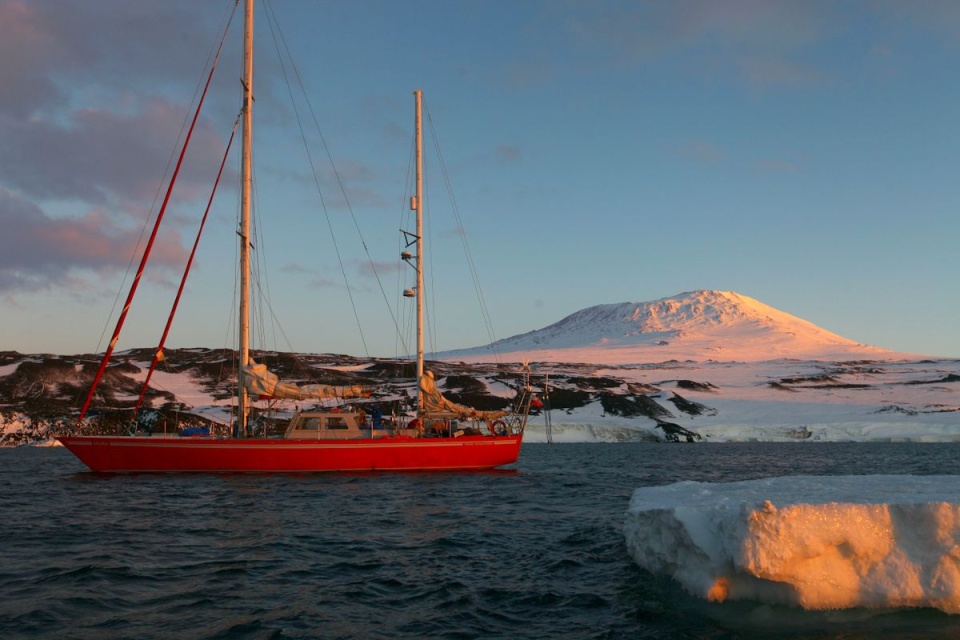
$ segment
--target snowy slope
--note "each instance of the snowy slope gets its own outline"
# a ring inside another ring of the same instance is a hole
[[[597,442],[687,440],[706,442],[757,441],[877,441],[960,442],[960,359],[824,361],[782,359],[762,362],[715,362],[675,361],[635,365],[538,364],[530,375],[533,386],[539,389],[549,380],[550,431],[547,427],[547,412],[530,417],[525,442]],[[51,429],[72,427],[90,375],[90,356],[40,356],[0,352],[0,446],[47,440]],[[146,405],[160,412],[171,425],[197,417],[227,425],[233,401],[222,351],[195,349],[169,353],[165,370],[154,376]],[[375,387],[374,397],[364,400],[403,412],[409,409],[414,387],[410,370],[393,361],[366,361],[338,355],[300,355],[297,359],[313,372],[310,379],[336,383],[357,382]],[[440,387],[457,401],[489,403],[513,397],[518,374],[514,366],[429,362]],[[119,411],[134,404],[147,367],[146,351],[122,353],[94,409]],[[275,409],[287,417],[294,405],[277,405]],[[284,354],[279,363],[294,359],[292,354]]]
[[[838,360],[857,359],[892,359],[901,355],[884,349],[855,342],[751,298],[734,292],[699,290],[650,302],[629,302],[588,307],[544,328],[501,340],[491,345],[441,354],[443,358],[477,362],[499,358],[504,361],[573,362],[617,364],[661,362],[672,360],[760,361],[784,358]]]
[[[531,418],[524,440],[530,442],[609,442],[664,439],[666,433],[657,421],[674,424],[698,435],[702,442],[792,441],[797,442],[845,441],[850,442],[960,442],[960,360],[924,360],[835,362],[787,360],[731,363],[670,362],[629,366],[541,365],[536,373],[549,373],[553,409],[549,434],[545,415]],[[642,396],[669,412],[652,419],[610,401],[615,398],[638,398]],[[591,391],[589,402],[575,407],[558,404],[565,397],[556,392],[578,388]]]
[[[526,442],[665,440],[678,441],[960,441],[960,360],[904,355],[855,342],[733,291],[695,291],[652,302],[600,305],[579,311],[548,327],[497,342],[498,355],[488,347],[445,353],[427,365],[436,375],[439,387],[454,400],[473,406],[504,406],[520,384],[520,368],[500,362],[534,362],[532,384],[539,389],[549,379],[549,415],[533,416],[525,435]],[[88,384],[93,356],[35,356],[0,351],[0,444],[36,440],[36,425],[68,425]],[[168,352],[164,370],[154,375],[146,403],[176,423],[186,414],[222,424],[229,423],[233,379],[230,354],[221,350],[185,349]],[[404,362],[322,354],[270,354],[271,367],[284,378],[329,384],[361,384],[377,389],[371,399],[404,416],[410,410],[415,387],[411,369]],[[100,387],[107,408],[119,413],[133,405],[152,353],[149,349],[123,352],[106,387]],[[277,406],[281,414],[295,407]]]

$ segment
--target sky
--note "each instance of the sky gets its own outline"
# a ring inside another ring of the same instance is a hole
[[[317,2],[273,0],[257,7],[254,135],[257,282],[269,304],[257,311],[255,333],[263,348],[382,357],[408,353],[410,304],[395,291],[411,285],[411,269],[399,261],[401,227],[412,231],[408,208],[414,89],[424,90],[429,152],[438,146],[444,160],[426,159],[428,349],[468,348],[546,326],[580,309],[599,304],[650,301],[697,289],[736,291],[853,340],[901,352],[960,357],[958,274],[960,130],[951,117],[960,112],[960,4],[954,2],[697,0],[671,2],[444,0]],[[158,210],[180,135],[233,2],[95,0],[91,2],[0,0],[0,349],[29,353],[90,353],[104,348],[130,281],[145,220]],[[157,345],[240,102],[238,13],[118,349]],[[233,149],[167,347],[233,346],[238,161]]]

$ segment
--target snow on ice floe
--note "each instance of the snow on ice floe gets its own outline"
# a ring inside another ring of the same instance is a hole
[[[810,610],[856,608],[931,607],[955,614],[960,613],[960,476],[857,476],[799,477],[793,476],[729,483],[683,482],[665,486],[640,488],[635,491],[625,518],[624,531],[628,550],[639,566],[654,574],[670,576],[692,594],[712,601],[745,600],[798,606]]]

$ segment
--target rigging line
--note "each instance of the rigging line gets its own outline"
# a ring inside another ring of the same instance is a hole
[[[457,231],[460,236],[473,282],[480,304],[480,309],[491,346],[496,342],[495,333],[480,283],[478,271],[467,241],[465,228],[453,192],[452,186],[440,148],[438,136],[433,125],[432,116],[427,108],[427,119],[432,138],[439,162],[442,175],[446,186],[458,227]],[[501,361],[499,351],[494,350],[494,355],[497,362]]]
[[[127,267],[108,316],[108,320],[104,322],[103,328],[94,353],[99,352],[109,325],[109,318],[113,317],[122,294],[123,286],[126,282],[146,235],[151,216],[147,216],[144,221],[136,244],[131,252]],[[153,212],[161,195],[172,165],[177,154],[177,149],[190,120],[189,108],[184,114],[175,144],[171,148],[165,167],[148,211]],[[227,34],[240,0],[235,0],[233,8],[220,23],[217,32]],[[204,71],[214,64],[220,48],[214,39],[203,67]],[[204,84],[202,72],[199,78],[189,104],[193,107]]]
[[[308,144],[298,108],[294,97],[279,43],[282,40],[292,67],[299,81],[299,76],[282,33],[278,41],[277,34],[280,30],[270,2],[266,2],[268,23],[277,53],[278,59],[294,112],[315,185],[319,196],[340,268],[363,346],[365,354],[369,358],[369,351],[362,328],[359,315],[336,238],[331,219],[321,188],[317,170]],[[328,147],[314,115],[314,121],[320,134],[323,146],[326,150],[338,182],[352,216],[352,209],[333,161]],[[305,97],[305,91],[301,81],[300,85]],[[308,109],[311,106],[307,100]]]
[[[151,218],[149,214],[144,220],[137,242],[131,252],[127,267],[108,315],[97,343],[94,353],[99,352],[109,325],[109,320],[113,315],[120,300],[123,289],[143,242]],[[176,156],[177,148],[189,121],[190,110],[187,109],[183,118],[176,142],[171,148],[169,156],[148,211],[152,214],[163,190],[163,186]],[[218,28],[217,33],[227,30],[236,10],[239,0],[235,0],[234,7]],[[203,75],[201,74],[190,102],[190,106],[192,107],[203,85]],[[217,48],[212,44],[202,69],[206,70],[209,66]]]
[[[251,172],[250,223],[251,257],[249,277],[250,287],[249,303],[250,307],[250,349],[256,349],[257,344],[261,347],[265,345],[261,309],[263,296],[260,265],[262,257],[260,251],[254,249],[262,246],[261,229],[258,223],[259,201],[258,183],[253,169],[256,165],[255,152],[251,146]]]
[[[255,310],[257,339],[261,349],[266,349],[269,343],[275,351],[278,343],[276,333],[278,328],[282,331],[282,325],[276,315],[272,313],[272,298],[270,290],[269,270],[267,266],[267,250],[268,244],[264,235],[269,227],[261,223],[260,212],[263,208],[259,188],[259,183],[255,170],[252,174],[252,181],[254,193],[254,205],[252,213],[253,236],[257,239],[256,247],[261,247],[255,252],[256,266],[253,273],[254,287],[257,295],[253,297],[256,308]],[[265,316],[265,308],[270,311],[270,317],[274,320],[270,324],[272,335],[272,341],[268,343],[267,336],[267,324]],[[257,167],[257,150],[253,149],[252,166]],[[288,340],[288,347],[292,350]]]
[[[133,418],[136,419],[154,372],[158,364],[163,358],[163,350],[184,290],[209,213],[226,164],[235,134],[241,120],[239,115],[235,122],[227,143],[221,163],[194,241],[193,246],[184,270],[181,281],[160,340],[142,386],[140,394],[133,411]]]
[[[343,183],[341,175],[335,164],[319,124],[318,119],[310,101],[307,97],[305,86],[298,68],[294,61],[282,31],[277,23],[279,38],[285,48],[294,75],[314,124],[341,192],[367,259],[370,269],[373,274],[396,331],[400,331],[397,317],[390,303],[378,271],[360,227]],[[269,9],[273,11],[271,3],[267,2]],[[284,67],[284,75],[286,79],[286,71]],[[316,173],[313,179],[317,180]],[[318,183],[316,188],[320,188]]]
[[[229,360],[234,371],[239,371],[239,363],[240,351],[238,347],[239,323],[239,308],[240,268],[239,264],[240,242],[233,242],[234,251],[233,268],[234,282],[232,297],[223,339],[224,350],[230,356]],[[231,391],[228,407],[234,407],[239,395],[239,376],[231,376]],[[239,220],[241,216],[241,207],[240,198],[236,197],[235,224],[239,230]],[[236,187],[238,196],[243,187],[238,180]],[[241,164],[242,160],[238,153],[237,164]],[[223,372],[223,365],[221,365],[221,381]]]
[[[303,361],[294,350],[292,343],[287,334],[279,317],[274,310],[269,289],[269,279],[264,276],[269,272],[266,265],[266,251],[261,249],[257,254],[258,269],[255,274],[255,288],[257,292],[257,309],[256,314],[259,319],[258,330],[261,349],[268,350],[266,331],[267,324],[266,317],[270,319],[269,325],[273,334],[269,349],[280,351],[279,347],[280,341],[277,336],[278,331],[286,346],[286,350],[308,378],[315,381],[319,379],[315,371],[305,366]],[[257,224],[255,234],[262,248],[267,246],[263,237],[264,225]],[[257,207],[258,213],[260,200],[259,191],[255,184]],[[261,353],[261,363],[266,359]],[[255,217],[259,221],[259,214]]]
[[[257,262],[258,266],[254,273],[254,286],[258,295],[255,297],[257,309],[256,309],[258,336],[261,349],[267,350],[269,344],[273,351],[279,351],[277,332],[279,331],[287,350],[299,364],[303,364],[294,352],[294,348],[287,334],[279,317],[274,311],[270,289],[267,264],[267,253],[265,249],[268,245],[263,235],[267,227],[260,223],[261,200],[257,181],[254,173],[254,199],[256,203],[254,219],[254,235],[258,240],[260,249],[256,253]],[[272,341],[267,342],[267,316],[272,320],[269,324],[272,334]],[[254,157],[254,166],[256,166],[256,157]]]
[[[203,104],[213,78],[214,73],[229,29],[225,29],[213,64],[208,75],[205,87],[199,101],[189,129],[183,143],[181,151],[162,204],[156,218],[152,232],[146,245],[138,268],[108,347],[92,382],[90,390],[80,412],[77,422],[78,426],[82,423],[117,342],[125,320],[131,306],[139,284],[149,258],[181,167]]]
[[[412,215],[410,204],[409,195],[415,192],[415,173],[414,166],[416,151],[416,145],[415,136],[412,135],[408,152],[408,161],[404,186],[404,194],[401,198],[399,216],[401,226],[400,233],[397,237],[398,248],[397,256],[410,247],[403,228],[410,226]],[[411,330],[410,318],[401,316],[402,327],[396,325],[395,355],[401,355],[400,349],[403,349],[402,356],[407,357],[411,355],[406,338]],[[405,270],[403,265],[412,266],[407,262],[401,259],[401,268],[397,270],[396,295],[396,307],[399,315],[403,304],[402,295]]]
[[[424,216],[426,220],[427,230],[425,234],[424,242],[430,244],[429,249],[425,248],[425,251],[429,257],[430,265],[429,269],[430,291],[430,300],[437,299],[435,277],[436,271],[434,264],[433,240],[434,236],[432,225],[432,211],[425,211]],[[427,305],[427,298],[424,297],[424,307],[426,311],[426,322],[428,326],[428,334],[432,348],[431,353],[435,358],[438,348],[438,342],[436,334],[436,302]],[[424,191],[430,192],[430,182],[427,171],[422,177],[424,184]],[[431,203],[433,198],[425,197],[425,203]]]
[[[266,306],[266,310],[273,321],[274,325],[280,333],[287,346],[288,351],[297,365],[299,365],[302,373],[310,380],[316,382],[320,380],[318,372],[314,369],[306,365],[305,363],[294,350],[292,344],[272,306],[267,300]]]
[[[270,304],[270,298],[266,249],[267,244],[264,237],[266,229],[265,225],[260,224],[261,199],[259,189],[259,183],[254,170],[252,176],[253,198],[254,204],[252,214],[253,235],[257,243],[254,247],[260,247],[255,253],[256,267],[253,271],[254,288],[257,294],[253,298],[256,306],[255,315],[257,319],[255,326],[258,335],[257,339],[262,348],[267,346],[266,332],[267,328],[263,311],[264,306]],[[257,158],[257,152],[253,149],[251,164],[256,168]],[[276,345],[275,329],[277,325],[273,324],[274,336],[273,345]]]
[[[487,307],[480,284],[478,272],[470,250],[466,235],[466,229],[463,223],[456,200],[453,194],[452,184],[449,177],[439,144],[439,140],[432,122],[432,116],[428,111],[427,117],[435,148],[444,180],[446,186],[457,225],[457,232],[461,239],[471,275],[480,304],[481,313],[483,317],[491,344],[496,340],[491,319]]]
[[[234,281],[230,307],[227,313],[222,345],[226,355],[221,361],[220,380],[224,379],[223,373],[225,366],[224,362],[229,362],[232,369],[231,373],[239,371],[239,299],[240,277],[240,242],[232,242],[233,252],[233,270]],[[239,375],[229,375],[230,383],[229,387],[231,391],[227,405],[229,409],[228,413],[232,422],[233,409],[236,405],[239,394]],[[235,232],[239,234],[242,204],[242,198],[241,194],[243,187],[239,179],[235,185]],[[236,164],[234,170],[236,175],[242,175],[242,154],[238,154],[235,159]]]
[[[267,350],[268,345],[266,333],[267,317],[271,320],[269,325],[273,334],[270,348],[275,351],[279,351],[277,333],[279,332],[288,352],[310,379],[315,381],[319,379],[315,371],[305,366],[301,359],[295,351],[292,343],[274,309],[269,289],[269,279],[264,276],[269,272],[266,263],[267,258],[266,251],[262,248],[267,246],[263,236],[266,226],[259,224],[260,198],[258,184],[254,177],[254,186],[256,206],[255,224],[253,236],[257,238],[261,249],[256,253],[258,266],[254,274],[255,281],[254,286],[257,293],[256,300],[258,322],[257,326],[261,348]]]
[[[275,312],[272,305],[267,302],[266,306],[266,310],[279,331],[286,345],[287,350],[292,354],[294,352],[292,344],[283,327],[279,320],[279,318]]]

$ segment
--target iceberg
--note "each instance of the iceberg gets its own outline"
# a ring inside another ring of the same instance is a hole
[[[710,601],[751,600],[773,605],[793,605],[809,610],[872,608],[933,607],[952,614],[960,613],[960,483],[960,476],[871,475],[867,476],[791,476],[727,483],[682,482],[669,485],[635,489],[625,516],[624,531],[628,551],[638,565],[653,574],[670,576],[690,593]]]

